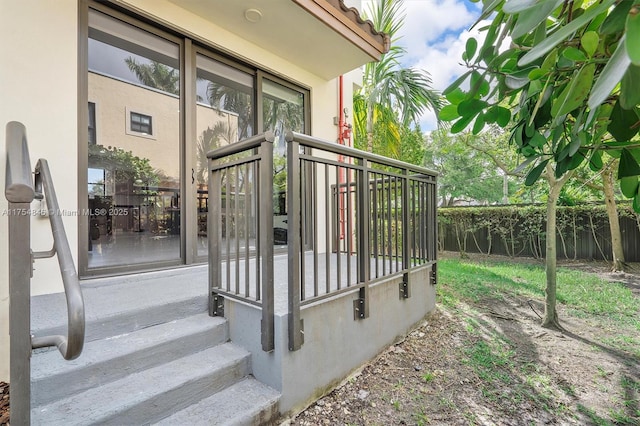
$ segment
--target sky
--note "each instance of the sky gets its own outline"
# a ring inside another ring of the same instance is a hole
[[[433,88],[439,91],[443,90],[460,75],[468,69],[462,64],[462,55],[467,39],[472,36],[478,39],[480,46],[484,37],[479,37],[478,28],[483,28],[483,24],[476,25],[473,30],[469,31],[480,15],[482,2],[474,3],[468,0],[404,0],[406,15],[403,26],[399,34],[401,38],[397,43],[407,49],[407,53],[403,59],[403,67],[413,67],[427,71],[431,76]],[[428,131],[436,129],[436,116],[429,110],[420,120],[421,130]]]

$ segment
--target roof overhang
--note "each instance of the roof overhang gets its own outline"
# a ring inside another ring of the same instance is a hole
[[[370,21],[363,20],[356,9],[347,7],[342,0],[168,0],[178,6],[193,13],[258,46],[316,75],[328,79],[334,78],[372,61],[377,61],[389,48],[389,40],[387,35],[376,31]]]

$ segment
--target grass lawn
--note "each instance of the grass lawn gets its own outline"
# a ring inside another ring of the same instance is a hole
[[[540,317],[544,310],[545,271],[543,266],[517,262],[489,260],[475,261],[446,258],[438,261],[437,310],[399,342],[391,346],[361,371],[292,420],[295,425],[339,424],[356,425],[408,424],[413,425],[640,425],[640,297],[623,284],[606,280],[593,273],[563,268],[558,269],[558,308],[560,321],[567,331],[561,332],[540,328]],[[640,285],[640,276],[627,275],[629,279]]]

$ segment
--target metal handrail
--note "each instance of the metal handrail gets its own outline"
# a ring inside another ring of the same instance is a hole
[[[9,122],[6,127],[7,142],[7,152],[5,196],[10,203],[31,203],[43,190],[49,210],[49,216],[53,237],[53,248],[46,252],[38,252],[32,253],[32,258],[38,258],[51,257],[57,253],[66,296],[68,316],[68,333],[66,337],[61,335],[54,335],[38,337],[32,337],[31,342],[32,349],[52,346],[56,346],[64,358],[68,360],[75,359],[81,354],[84,342],[85,326],[84,303],[76,270],[62,220],[54,187],[47,161],[43,158],[38,161],[35,171],[35,187],[32,181],[32,177],[25,126],[18,122]]]
[[[297,141],[310,148],[317,148],[326,151],[345,156],[359,158],[366,160],[370,163],[378,163],[397,168],[409,170],[417,174],[428,176],[436,177],[438,173],[429,169],[379,155],[347,146],[328,142],[322,139],[304,134],[295,132],[288,131],[285,137],[287,142]]]
[[[85,332],[85,324],[84,303],[79,281],[64,227],[57,198],[48,165],[47,160],[41,158],[36,165],[35,174],[35,193],[44,193],[48,209],[53,238],[53,248],[45,256],[57,255],[64,286],[67,305],[68,321],[68,330],[67,337],[60,335],[52,335],[32,338],[32,348],[38,348],[56,346],[65,359],[70,360],[77,358],[81,353],[83,348]],[[36,252],[33,257],[38,257]]]

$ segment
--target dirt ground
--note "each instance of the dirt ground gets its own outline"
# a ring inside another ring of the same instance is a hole
[[[310,406],[294,418],[282,421],[292,425],[512,425],[640,425],[640,359],[601,345],[598,341],[605,334],[615,335],[615,331],[595,327],[587,321],[570,315],[560,307],[560,317],[567,330],[565,334],[540,328],[538,314],[544,310],[541,302],[515,298],[492,300],[473,307],[460,307],[457,313],[440,306],[404,339],[389,347],[373,361],[354,374],[339,387]],[[610,274],[606,263],[586,262],[560,262],[565,266],[594,272],[608,279],[623,282],[640,298],[640,266],[633,265],[632,273]],[[8,385],[0,381],[0,426],[8,421]],[[491,255],[493,260],[541,263],[530,259],[502,259]]]
[[[538,313],[544,312],[542,301],[531,301],[512,297],[504,300],[491,300],[472,307],[460,307],[457,314],[440,305],[421,325],[402,340],[389,347],[372,362],[346,380],[343,384],[296,416],[282,423],[294,425],[476,425],[640,425],[640,358],[604,346],[597,342],[602,335],[615,334],[615,330],[604,330],[569,314],[560,307],[559,316],[567,332],[563,333],[541,328]],[[565,266],[594,272],[607,279],[624,282],[640,297],[640,267],[633,265],[633,273],[611,274],[607,263],[585,262],[560,262]],[[515,259],[490,257],[494,260],[513,262]],[[515,261],[541,263],[532,259],[520,259]]]

